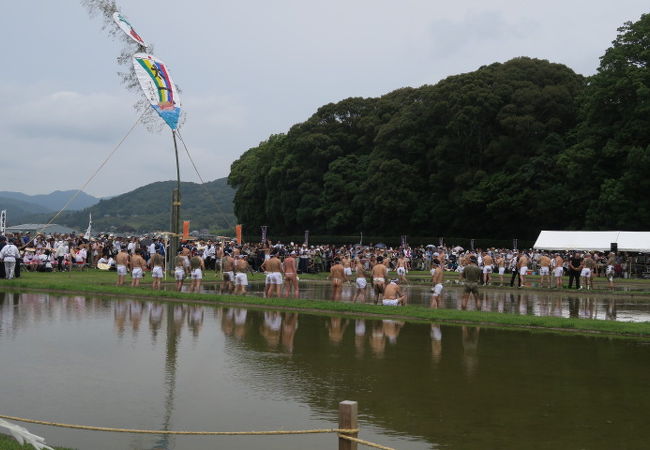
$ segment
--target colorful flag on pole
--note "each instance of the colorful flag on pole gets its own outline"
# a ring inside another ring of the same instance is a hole
[[[170,75],[166,65],[160,60],[149,54],[142,53],[138,53],[133,56],[133,63],[136,74],[145,95],[151,104],[152,107],[169,126],[173,130],[177,130],[181,107],[180,99],[175,85]]]
[[[115,22],[124,33],[135,42],[143,47],[147,48],[148,44],[144,41],[134,29],[130,23],[125,16],[121,15],[118,11],[113,14],[113,19]]]

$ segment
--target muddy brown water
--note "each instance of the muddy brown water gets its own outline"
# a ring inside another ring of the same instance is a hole
[[[648,447],[647,411],[650,407],[650,343],[645,341],[410,323],[387,320],[353,320],[315,315],[160,303],[136,300],[0,292],[0,413],[77,424],[150,429],[223,430],[307,429],[336,427],[337,402],[347,399],[359,401],[361,438],[402,449],[450,448],[455,449],[640,449]],[[286,437],[176,437],[131,435],[69,430],[33,425],[25,426],[51,443],[85,450],[146,449],[335,449],[337,444],[335,435]]]

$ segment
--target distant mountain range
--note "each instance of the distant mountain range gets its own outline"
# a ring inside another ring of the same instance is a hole
[[[6,191],[0,191],[0,198],[16,200],[35,205],[45,209],[37,212],[58,211],[72,198],[77,191],[76,190],[58,191],[58,190],[49,194],[33,195],[29,195],[18,192]],[[66,209],[71,211],[84,209],[94,205],[101,200],[82,191]]]
[[[35,195],[29,195],[18,192],[6,191],[0,191],[0,210],[7,210],[7,221],[8,225],[17,225],[31,221],[35,215],[47,215],[59,210],[72,198],[77,191],[70,190],[68,191],[55,191],[49,194]],[[67,208],[70,211],[83,209],[98,203],[100,199],[81,192]]]
[[[85,229],[88,224],[89,214],[92,214],[93,230],[109,232],[141,232],[168,231],[170,227],[171,193],[176,186],[176,181],[165,181],[152,183],[115,197],[99,200],[96,204],[79,211],[65,211],[56,219],[56,223],[81,230]],[[191,230],[205,229],[212,231],[234,228],[235,220],[233,209],[234,190],[228,185],[226,177],[203,184],[181,182],[181,220],[191,220]],[[51,214],[33,214],[24,222],[44,223],[51,219]]]
[[[29,202],[12,198],[0,197],[0,210],[7,210],[7,221],[8,225],[18,225],[26,222],[26,220],[35,214],[42,213],[51,212],[51,209]]]

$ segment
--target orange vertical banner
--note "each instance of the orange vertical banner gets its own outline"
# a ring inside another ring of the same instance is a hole
[[[239,224],[235,226],[235,232],[237,241],[240,246],[242,243],[242,226],[243,225]]]
[[[190,221],[186,221],[183,221],[183,234],[182,238],[185,240],[187,240],[189,239],[190,227]]]

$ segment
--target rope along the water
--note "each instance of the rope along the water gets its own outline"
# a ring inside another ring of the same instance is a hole
[[[394,448],[390,447],[383,446],[379,444],[374,443],[357,438],[341,434],[339,434],[339,437],[347,440],[371,447],[386,450],[395,450]]]
[[[43,228],[39,230],[28,244],[33,241],[36,236],[41,233],[70,205],[100,171],[122,144],[135,128],[140,121],[145,112],[143,112],[138,118],[133,125],[126,134],[119,142],[117,145],[84,184],[66,203],[50,220]]]
[[[151,430],[129,429],[78,425],[36,420],[4,415],[0,415],[0,418],[21,422],[42,425],[64,428],[85,430],[123,433],[167,435],[282,435],[305,434],[332,433],[357,433],[359,429],[339,429],[335,428],[329,429],[297,430],[244,431],[228,432],[192,431]]]
[[[176,132],[186,152],[191,163],[201,182],[203,187],[208,195],[213,201],[218,211],[222,216],[226,222],[229,228],[232,228],[232,224],[223,211],[220,207],[216,199],[208,189],[205,185],[205,182],[199,172],[197,167],[192,158],[188,148],[185,143],[178,129]]]

